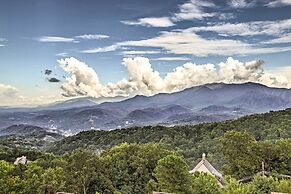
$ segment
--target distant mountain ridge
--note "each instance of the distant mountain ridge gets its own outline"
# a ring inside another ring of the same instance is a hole
[[[105,102],[98,104],[90,98],[80,98],[65,102],[65,104],[59,103],[55,106],[51,106],[45,109],[33,109],[25,111],[20,111],[0,112],[0,128],[7,127],[14,124],[25,124],[34,125],[50,129],[56,129],[61,131],[65,134],[73,134],[83,130],[96,129],[101,129],[106,130],[133,126],[156,125],[164,125],[168,126],[184,124],[193,124],[205,122],[221,121],[240,117],[245,115],[283,109],[291,107],[291,90],[283,88],[273,88],[265,86],[261,84],[248,82],[241,84],[233,84],[215,83],[192,87],[178,92],[170,93],[162,93],[151,96],[146,96],[138,95],[134,97],[119,101],[113,102]],[[70,106],[65,105],[70,104]]]

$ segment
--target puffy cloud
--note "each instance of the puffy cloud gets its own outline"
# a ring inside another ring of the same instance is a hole
[[[282,81],[287,82],[289,83],[285,84],[290,86],[288,87],[291,87],[290,82],[291,84],[291,65],[288,66],[276,68],[270,70],[266,70],[266,71],[267,74],[271,74],[281,78]]]
[[[159,72],[153,69],[149,59],[144,57],[138,57],[134,58],[123,58],[123,64],[127,70],[128,77],[126,80],[125,78],[116,83],[101,84],[95,71],[90,67],[74,58],[70,58],[62,59],[58,61],[62,68],[72,76],[66,78],[66,82],[62,86],[65,96],[74,96],[83,95],[96,97],[105,96],[103,97],[125,96],[132,96],[137,94],[150,95],[162,92],[172,92],[181,90],[193,86],[216,82],[233,83],[241,83],[250,81],[257,82],[271,86],[291,87],[291,82],[284,76],[263,71],[263,61],[259,60],[244,63],[229,57],[226,62],[222,62],[217,65],[211,64],[206,64],[198,65],[190,62],[176,68],[171,72],[169,72],[163,79],[159,74]]]
[[[150,63],[148,58],[142,57],[137,57],[135,58],[124,58],[123,60],[123,64],[126,68],[128,73],[129,78],[129,82],[133,82],[135,84],[135,88],[137,91],[147,95],[150,95],[157,92],[162,91],[165,86],[164,85],[163,79],[160,77],[159,72],[153,70]]]
[[[90,96],[104,96],[105,94],[102,90],[102,85],[100,84],[98,76],[94,70],[90,67],[84,63],[79,61],[73,57],[69,58],[58,60],[58,62],[63,70],[71,74],[72,76],[66,78],[66,82],[60,87],[65,91],[66,91],[66,95],[71,96],[85,95]]]
[[[218,79],[216,71],[214,64],[210,64],[198,65],[189,62],[189,63],[184,64],[183,66],[177,67],[174,71],[167,74],[164,80],[166,84],[166,89],[165,87],[166,92],[178,91],[183,89],[186,88],[194,86],[218,81]]]
[[[220,81],[223,81],[228,83],[249,81],[257,82],[259,79],[264,73],[262,68],[262,64],[265,63],[261,60],[253,61],[243,63],[230,57],[230,59],[229,57],[225,63],[218,63],[219,71],[218,73]]]
[[[147,18],[141,18],[136,21],[123,21],[121,22],[127,25],[139,25],[149,27],[168,27],[176,25],[171,21],[172,20],[168,17],[151,17]]]

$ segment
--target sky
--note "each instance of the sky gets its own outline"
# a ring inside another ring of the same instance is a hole
[[[0,0],[0,106],[39,105],[81,96],[102,97],[145,95],[152,95],[162,92],[173,92],[197,85],[216,82],[233,83],[239,83],[251,81],[261,83],[268,86],[290,88],[291,84],[291,0],[173,0],[35,0]]]

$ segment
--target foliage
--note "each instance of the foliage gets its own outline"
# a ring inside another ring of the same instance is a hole
[[[251,192],[250,188],[248,184],[243,184],[239,182],[235,179],[231,177],[227,176],[225,180],[226,180],[226,185],[224,189],[223,190],[223,194],[247,194],[251,193]]]
[[[52,193],[60,191],[91,194],[100,193],[142,193],[149,193],[154,190],[167,192],[196,194],[201,193],[236,194],[263,194],[273,191],[290,193],[291,179],[282,179],[278,174],[291,174],[291,141],[290,137],[291,121],[291,109],[258,115],[247,116],[237,120],[217,123],[184,126],[166,127],[158,126],[150,127],[138,127],[127,129],[111,131],[87,131],[65,139],[52,146],[50,150],[60,155],[42,152],[38,150],[13,148],[6,146],[0,146],[0,193],[19,194]],[[198,173],[193,176],[187,171],[194,166],[200,159],[202,152],[206,152],[209,160],[217,169],[222,169],[225,175],[231,175],[226,180],[226,186],[223,190],[218,186],[216,178],[205,173]],[[270,172],[271,176],[264,176],[257,174],[254,178],[242,183],[236,180],[253,175],[261,171],[262,161],[264,165],[264,170]],[[26,165],[12,165],[13,161],[18,157],[24,155],[31,161]]]
[[[256,114],[239,118],[240,119],[213,123],[207,123],[195,125],[175,126],[171,127],[157,126],[135,127],[123,129],[118,129],[110,131],[83,131],[78,134],[64,139],[51,145],[48,150],[56,154],[63,154],[81,148],[94,153],[99,153],[114,146],[125,142],[132,143],[143,143],[159,142],[164,144],[182,154],[191,168],[196,164],[203,152],[208,153],[208,158],[218,169],[226,162],[219,150],[219,139],[226,131],[235,131],[246,132],[252,135],[256,141],[260,141],[269,140],[273,141],[277,139],[290,138],[291,136],[291,109],[285,109],[287,110],[273,112],[262,114]]]
[[[291,182],[290,178],[289,180],[284,180],[284,179],[280,181],[276,186],[276,191],[279,192],[287,193],[291,193]]]
[[[249,134],[244,132],[230,131],[225,133],[223,137],[220,139],[221,145],[221,151],[223,154],[226,161],[223,167],[225,174],[231,175],[236,178],[241,178],[252,175],[262,170],[262,161],[264,165],[264,170],[270,172],[275,172],[283,174],[290,174],[291,170],[290,162],[291,158],[291,139],[283,139],[272,141],[257,141]]]
[[[252,194],[267,194],[276,189],[276,181],[273,177],[269,177],[258,175],[256,175],[253,180],[250,186],[250,189]]]
[[[186,194],[191,193],[192,188],[191,187],[191,176],[188,171],[189,171],[188,165],[186,163],[182,158],[176,155],[168,155],[158,161],[158,164],[154,171],[154,178],[156,181],[156,183],[152,180],[150,184],[154,187],[153,188],[157,189],[164,192],[173,193]]]
[[[148,181],[152,178],[152,173],[160,159],[168,155],[174,153],[163,146],[159,144],[154,144],[152,143],[143,145],[135,144],[130,144],[124,143],[109,150],[101,154],[102,160],[105,164],[108,173],[108,178],[112,181],[112,185],[116,188],[116,190],[122,193],[146,193]]]
[[[218,183],[217,179],[213,176],[206,173],[195,173],[193,177],[192,186],[193,184],[193,194],[215,194],[213,193],[220,194],[221,192],[221,190]]]

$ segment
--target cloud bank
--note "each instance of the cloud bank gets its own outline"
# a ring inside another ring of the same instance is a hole
[[[124,58],[122,63],[125,67],[127,71],[128,77],[121,80],[116,83],[101,84],[97,74],[94,69],[90,67],[86,64],[72,57],[69,58],[58,60],[60,67],[70,75],[62,85],[61,87],[64,92],[63,96],[78,96],[82,95],[86,96],[99,97],[131,96],[139,94],[142,95],[152,95],[163,92],[170,93],[194,86],[203,84],[216,82],[233,83],[241,83],[250,81],[260,83],[271,86],[290,87],[291,85],[291,80],[289,80],[285,77],[280,75],[275,75],[264,71],[263,66],[263,61],[259,60],[244,63],[229,57],[226,62],[222,62],[217,65],[211,64],[206,64],[198,65],[194,63],[186,63],[182,66],[177,67],[173,71],[168,73],[164,78],[160,76],[159,72],[153,69],[149,59],[144,57],[128,58]]]

